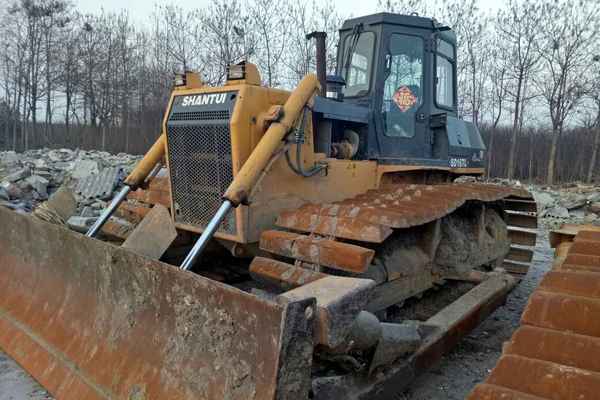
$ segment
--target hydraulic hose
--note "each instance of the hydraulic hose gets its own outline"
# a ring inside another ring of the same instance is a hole
[[[294,140],[291,142],[296,144],[296,165],[293,164],[289,153],[289,148],[285,151],[286,161],[291,170],[298,175],[305,177],[312,177],[327,167],[324,165],[317,165],[305,172],[302,161],[302,144],[304,143],[305,133],[306,108],[305,108],[300,118],[300,122],[294,131]]]

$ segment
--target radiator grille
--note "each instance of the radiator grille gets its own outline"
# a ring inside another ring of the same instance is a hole
[[[213,113],[222,118],[207,118],[186,123],[169,124],[167,131],[168,137],[169,159],[173,197],[175,208],[175,222],[195,226],[202,228],[206,226],[221,204],[223,194],[233,179],[229,117],[229,112],[218,111]],[[235,213],[230,212],[221,225],[219,231],[231,234],[236,234]],[[179,119],[173,118],[180,114],[175,114],[170,117],[170,121]]]
[[[181,112],[174,114],[170,117],[170,121],[190,121],[195,120],[195,121],[218,120],[222,120],[229,119],[229,113],[226,109],[222,111],[207,111],[185,112]]]

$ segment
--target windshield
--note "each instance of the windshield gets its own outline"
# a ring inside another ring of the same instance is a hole
[[[390,40],[389,51],[386,61],[386,69],[388,73],[384,86],[383,107],[382,111],[385,125],[385,135],[390,136],[410,138],[415,135],[415,117],[417,110],[422,103],[423,93],[423,64],[424,50],[423,39],[419,37],[397,34],[393,34]]]
[[[373,32],[364,32],[358,35],[358,41],[356,38],[356,34],[348,35],[345,40],[344,47],[344,55],[342,59],[344,63],[342,74],[346,81],[346,85],[344,89],[344,96],[349,97],[362,96],[368,94],[370,86],[371,70],[372,70],[375,36]],[[349,59],[349,52],[353,50],[352,55]]]

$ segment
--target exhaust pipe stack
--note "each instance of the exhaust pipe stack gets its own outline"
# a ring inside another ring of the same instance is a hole
[[[327,88],[326,75],[326,39],[327,35],[326,32],[319,31],[315,31],[306,35],[306,39],[309,40],[314,38],[316,43],[316,71],[317,77],[321,87],[321,94],[324,98],[326,95]]]

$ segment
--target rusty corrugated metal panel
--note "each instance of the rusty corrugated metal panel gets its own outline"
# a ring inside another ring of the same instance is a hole
[[[502,356],[486,381],[475,388],[467,399],[472,400],[509,399],[569,400],[596,399],[600,390],[600,286],[600,259],[597,255],[600,238],[597,233],[571,229],[577,236],[573,239],[571,234],[564,230],[554,236],[555,240],[562,238],[563,242],[556,242],[554,246],[560,246],[561,251],[557,252],[557,260],[530,298],[522,317],[522,324],[505,347]]]
[[[312,347],[310,325],[303,321],[311,314],[302,309],[315,304],[308,300],[286,303],[270,302],[230,287],[137,255],[129,251],[5,209],[0,211],[0,346],[58,399],[276,399],[291,399],[295,390],[309,390],[303,385],[294,385],[288,378],[294,376],[297,382],[310,380],[310,360],[313,354],[304,347]],[[293,338],[295,332],[305,333],[298,341]],[[285,374],[280,370],[285,362]]]

